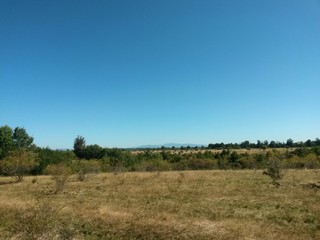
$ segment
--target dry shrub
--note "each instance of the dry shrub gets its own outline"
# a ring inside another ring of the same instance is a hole
[[[80,160],[78,163],[77,175],[77,179],[80,181],[84,181],[87,177],[89,173],[96,173],[100,172],[101,168],[100,162],[96,160]]]
[[[268,175],[272,180],[272,184],[276,186],[278,186],[280,185],[278,181],[282,179],[283,177],[283,173],[281,168],[281,164],[280,160],[277,159],[269,161],[268,165],[267,170],[263,171],[264,176],[265,175]]]
[[[181,185],[185,177],[184,173],[180,172],[178,172],[179,174],[177,181],[178,181],[179,185]]]
[[[28,209],[21,209],[15,213],[15,217],[16,221],[13,222],[10,231],[12,236],[11,237],[15,239],[33,240],[44,239],[72,239],[75,233],[75,231],[69,226],[67,221],[59,216],[59,212],[61,209],[53,204],[52,200],[42,198],[38,198],[34,203],[28,204]]]
[[[63,191],[64,188],[68,178],[71,176],[72,172],[71,168],[66,165],[62,163],[58,163],[60,164],[56,164],[48,165],[45,171],[48,174],[52,175],[52,177],[55,182],[56,186],[55,193],[59,193]]]
[[[156,172],[167,171],[171,170],[171,166],[170,165],[167,161],[163,160],[154,160],[152,161],[143,161],[135,166],[135,168],[137,171],[141,171]]]

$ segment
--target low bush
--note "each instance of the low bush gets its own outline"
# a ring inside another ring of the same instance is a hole
[[[9,153],[9,154],[4,160],[0,161],[0,172],[5,175],[10,176],[11,176],[17,181],[15,182],[20,182],[22,181],[24,176],[29,173],[32,169],[38,165],[36,161],[36,154],[30,151],[22,149],[14,151],[13,151]]]
[[[75,232],[71,226],[70,228],[67,220],[59,217],[60,208],[55,205],[51,199],[43,198],[37,198],[35,202],[29,203],[27,209],[22,209],[14,214],[17,216],[15,217],[16,221],[12,225],[10,231],[12,235],[11,238],[16,239],[30,240],[47,239],[73,239]]]
[[[92,173],[96,173],[100,172],[101,168],[101,165],[99,161],[95,160],[80,160],[77,164],[76,166],[77,178],[80,181],[84,181],[87,177],[88,174]]]
[[[55,189],[55,193],[59,193],[62,192],[68,179],[72,173],[72,171],[70,167],[62,163],[60,163],[58,164],[48,165],[45,171],[45,173],[52,175],[52,178],[55,182],[56,187]]]
[[[161,171],[167,171],[171,170],[171,165],[167,161],[161,160],[154,160],[152,161],[143,161],[135,166],[135,170],[138,171],[147,171],[151,172],[156,171],[160,172]]]
[[[280,185],[278,181],[282,179],[283,177],[282,169],[281,168],[281,164],[280,160],[276,159],[269,161],[267,169],[264,171],[263,172],[264,175],[268,175],[272,180],[272,184],[276,186],[278,186]]]

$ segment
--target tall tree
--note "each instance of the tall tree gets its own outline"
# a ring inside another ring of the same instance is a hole
[[[13,137],[13,132],[11,128],[9,126],[5,125],[5,126],[0,127],[0,159],[2,159],[8,155],[9,151],[13,150],[14,146]]]
[[[262,146],[262,142],[259,140],[257,140],[256,148],[257,146],[257,148],[261,148]]]
[[[309,138],[305,143],[305,146],[308,147],[312,147],[312,142]]]
[[[34,139],[28,135],[25,129],[23,128],[16,127],[14,130],[13,135],[13,140],[14,144],[17,149],[26,148],[30,147],[33,142]]]
[[[74,141],[74,150],[73,150],[75,154],[78,158],[85,158],[84,153],[86,146],[85,138],[81,136],[77,136],[77,137]]]
[[[286,143],[286,146],[289,147],[293,147],[293,143],[294,143],[292,139],[290,138],[289,138]]]
[[[269,144],[269,147],[272,148],[276,148],[277,146],[276,142],[272,140]]]
[[[243,142],[240,144],[241,149],[242,148],[246,148],[246,149],[250,147],[250,143],[248,140]]]

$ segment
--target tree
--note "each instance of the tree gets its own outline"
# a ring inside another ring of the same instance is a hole
[[[276,148],[277,146],[277,145],[275,141],[271,141],[269,144],[269,147],[272,148]]]
[[[249,141],[245,141],[241,143],[240,146],[240,147],[244,149],[248,149],[250,146],[250,142]]]
[[[293,140],[289,138],[286,143],[287,148],[288,147],[292,147],[293,145]]]
[[[5,126],[0,127],[0,159],[2,159],[7,156],[10,151],[14,149],[13,135],[13,131],[12,130],[9,126],[5,125]]]
[[[108,156],[109,163],[112,169],[115,171],[119,170],[123,165],[124,158],[123,153],[120,149],[110,149],[107,153],[107,158]],[[146,155],[151,154],[151,153],[148,149],[145,153]]]
[[[89,145],[82,150],[82,158],[89,159],[101,159],[105,156],[106,152],[103,148],[96,144],[92,145]]]
[[[15,148],[19,149],[24,148],[29,148],[33,142],[34,139],[28,135],[25,129],[23,128],[16,127],[14,130],[13,135],[13,140],[15,147]]]
[[[309,138],[305,143],[305,146],[308,147],[312,147],[312,142]]]
[[[49,164],[65,163],[68,164],[73,160],[76,159],[74,152],[69,150],[68,151],[60,150],[53,150],[47,147],[48,148],[39,148],[35,149],[35,151],[38,155],[38,159],[39,165],[35,168],[32,170],[32,174],[42,174],[43,172]]]
[[[17,182],[21,182],[23,179],[24,175],[30,173],[30,171],[38,165],[36,161],[36,154],[32,152],[25,149],[21,149],[14,151],[10,152],[6,158],[2,161],[1,162],[0,166],[1,172],[7,175],[11,176],[15,178]]]
[[[77,137],[74,141],[74,151],[75,155],[79,158],[84,158],[84,151],[86,147],[86,145],[85,138],[81,136],[77,136]]]
[[[259,140],[257,140],[256,148],[262,148],[263,147],[263,143]]]

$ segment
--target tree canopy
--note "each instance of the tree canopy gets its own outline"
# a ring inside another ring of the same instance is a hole
[[[14,130],[13,135],[13,140],[15,147],[19,149],[22,148],[26,148],[30,147],[33,142],[34,139],[28,135],[25,129],[23,128],[16,127]]]
[[[10,151],[13,150],[14,146],[13,137],[13,132],[11,128],[9,126],[5,125],[5,126],[0,127],[0,159],[2,159],[7,156]]]
[[[74,150],[73,150],[76,156],[81,159],[100,159],[104,157],[106,153],[105,149],[104,149],[98,145],[97,144],[91,145],[86,146],[86,142],[84,137],[78,135],[74,141]]]

